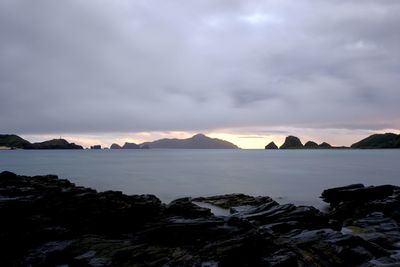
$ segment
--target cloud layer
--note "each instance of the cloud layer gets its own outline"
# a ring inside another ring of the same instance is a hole
[[[371,0],[327,1],[303,0],[298,1],[280,0],[257,1],[221,0],[188,1],[138,0],[67,0],[63,1],[43,0],[2,0],[0,6],[0,131],[30,134],[67,133],[170,131],[202,131],[222,128],[271,127],[368,129],[400,128],[400,74],[400,2],[396,0],[376,1]]]

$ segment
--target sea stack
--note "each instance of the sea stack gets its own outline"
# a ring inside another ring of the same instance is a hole
[[[281,149],[303,149],[304,147],[299,138],[294,136],[287,136],[284,143],[280,148]]]
[[[278,147],[273,141],[269,143],[269,144],[265,146],[265,149],[272,150],[278,149]]]

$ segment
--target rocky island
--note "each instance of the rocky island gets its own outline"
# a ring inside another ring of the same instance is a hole
[[[192,199],[182,198],[165,205],[154,195],[127,195],[114,191],[98,192],[92,189],[79,186],[53,175],[29,177],[3,171],[0,175],[0,266],[202,266],[364,266],[399,266],[400,218],[400,187],[389,185],[366,187],[360,184],[325,190],[321,196],[330,206],[329,211],[324,212],[309,206],[281,205],[267,196],[256,197],[239,194],[234,194]],[[229,216],[217,216],[202,205],[214,205],[229,211]]]

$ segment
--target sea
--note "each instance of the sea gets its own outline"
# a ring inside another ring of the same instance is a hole
[[[324,189],[358,183],[369,185],[391,184],[400,185],[400,150],[252,150],[240,149],[236,150],[186,149],[149,149],[147,150],[0,150],[0,171],[10,171],[22,175],[37,175],[54,174],[67,179],[78,185],[90,187],[99,191],[116,190],[129,194],[154,194],[166,203],[178,198],[187,197],[209,196],[232,193],[242,193],[255,196],[269,196],[281,203],[293,203],[299,205],[311,205],[322,209],[326,206],[319,197]]]

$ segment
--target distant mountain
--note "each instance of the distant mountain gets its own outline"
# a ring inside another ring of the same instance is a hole
[[[351,148],[364,149],[370,149],[391,148],[400,148],[400,135],[399,135],[392,133],[386,133],[384,134],[375,134],[368,137],[358,142],[351,145]]]
[[[187,139],[164,139],[158,140],[151,142],[146,142],[140,145],[143,146],[147,146],[150,148],[159,148],[182,149],[238,149],[237,146],[227,141],[215,138],[208,137],[203,134],[197,134]]]
[[[294,136],[287,136],[284,143],[280,148],[281,149],[303,149],[304,147],[299,138]]]
[[[5,134],[1,134],[3,135],[0,135],[0,147],[19,148],[23,148],[31,144],[30,142],[16,135]]]
[[[140,145],[139,145],[135,143],[130,143],[126,142],[122,147],[122,149],[140,149]]]
[[[278,149],[278,147],[274,142],[270,142],[269,144],[265,146],[265,149],[270,149],[271,150]]]
[[[110,147],[110,149],[121,149],[123,148],[119,145],[115,143],[113,143]]]
[[[37,143],[29,144],[23,147],[25,149],[83,149],[83,147],[74,143],[70,143],[64,139],[54,139],[52,140],[46,141]]]

